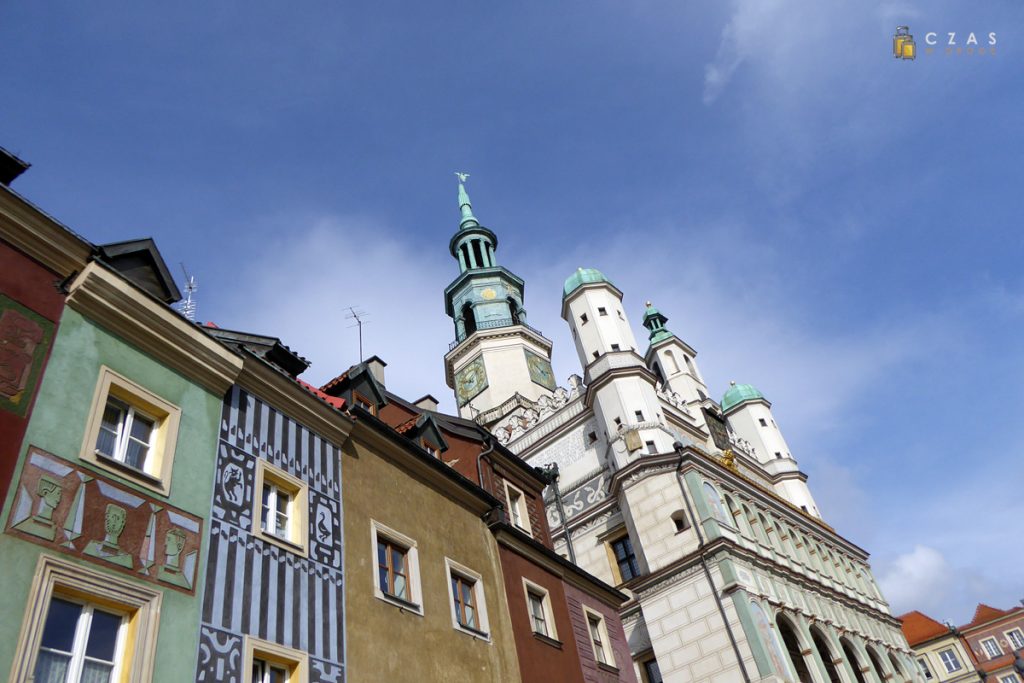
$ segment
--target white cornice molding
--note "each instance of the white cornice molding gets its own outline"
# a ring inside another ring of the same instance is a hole
[[[352,429],[353,421],[309,392],[296,381],[275,370],[256,356],[249,355],[243,358],[243,364],[237,382],[242,388],[263,400],[336,446],[340,447],[347,440]]]
[[[235,381],[242,369],[243,360],[162,303],[157,301],[102,264],[93,261],[71,283],[67,305],[119,336],[165,365],[221,397]]]
[[[92,245],[72,233],[53,219],[9,189],[0,187],[0,238],[9,243],[64,278],[85,267],[92,252]]]

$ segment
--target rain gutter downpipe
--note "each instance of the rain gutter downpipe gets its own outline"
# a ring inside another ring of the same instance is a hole
[[[705,558],[701,553],[700,561],[719,612],[724,624],[742,674],[745,683],[752,683],[743,661],[735,636],[729,622],[720,596]],[[684,456],[682,444],[677,441],[674,444],[674,448],[680,457],[676,472],[677,481],[687,509],[687,513],[693,521],[693,527],[696,533],[698,541],[698,552],[706,545],[701,528],[701,521],[694,514],[681,473]]]

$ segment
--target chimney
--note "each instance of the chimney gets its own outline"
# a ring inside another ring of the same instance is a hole
[[[415,406],[424,410],[436,412],[439,406],[438,400],[431,395],[427,394],[414,402]]]
[[[365,361],[364,362],[371,374],[381,387],[386,387],[385,381],[384,368],[388,364],[375,355]]]

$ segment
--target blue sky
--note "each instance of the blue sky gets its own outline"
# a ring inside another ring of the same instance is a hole
[[[562,379],[579,366],[559,309],[560,283],[577,266],[599,267],[624,290],[637,331],[645,298],[670,316],[669,327],[694,346],[710,389],[719,396],[731,380],[754,383],[767,395],[828,521],[867,550],[895,611],[919,608],[941,619],[966,622],[978,600],[1005,607],[1024,597],[1021,474],[1024,429],[1017,392],[1024,374],[1024,278],[1021,263],[1024,5],[1016,3],[733,0],[729,2],[307,3],[5,3],[0,9],[3,106],[0,143],[35,165],[13,187],[95,243],[153,235],[171,265],[183,261],[199,280],[199,318],[279,336],[314,362],[307,378],[322,381],[359,359],[344,307],[356,304],[371,314],[365,345],[389,362],[389,387],[412,398],[431,392],[453,407],[440,361],[452,336],[441,293],[457,271],[446,245],[458,222],[453,171],[466,170],[478,217],[500,235],[499,261],[526,279],[529,319],[556,342],[555,370]],[[967,33],[997,33],[996,55],[944,55],[949,30],[965,48]],[[895,25],[909,24],[923,54],[914,62],[895,61],[889,51]],[[923,55],[925,32],[939,33],[938,54]]]

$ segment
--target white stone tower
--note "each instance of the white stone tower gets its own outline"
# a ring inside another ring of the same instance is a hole
[[[807,477],[799,468],[771,412],[771,404],[753,385],[732,383],[722,399],[721,406],[729,426],[736,436],[748,443],[750,451],[773,479],[776,492],[794,505],[820,519],[820,513],[807,484]]]
[[[604,432],[617,468],[624,467],[636,454],[671,452],[674,441],[672,434],[666,429],[656,389],[657,379],[639,354],[631,327],[622,310],[622,293],[598,270],[580,268],[566,280],[563,291],[562,317],[568,322],[584,372],[588,400]]]

